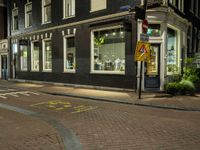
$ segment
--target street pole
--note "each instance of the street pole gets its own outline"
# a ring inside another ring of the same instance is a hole
[[[142,88],[142,84],[143,72],[143,61],[141,61],[140,64],[140,74],[139,87],[139,97],[137,98],[141,99]],[[145,11],[145,19],[146,17],[146,13],[148,0],[144,0],[144,4],[143,8]]]

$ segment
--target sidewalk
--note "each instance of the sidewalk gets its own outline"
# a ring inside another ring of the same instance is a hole
[[[34,90],[45,93],[56,95],[66,96],[94,100],[102,101],[119,103],[126,104],[142,106],[155,107],[159,108],[172,109],[190,111],[200,111],[200,93],[195,96],[177,96],[173,97],[170,95],[163,93],[142,93],[142,99],[140,100],[138,99],[138,95],[136,92],[132,91],[113,91],[93,89],[89,89],[81,87],[74,87],[64,86],[52,84],[46,84],[41,82],[40,84],[36,83],[30,83],[9,81],[0,81],[0,84],[3,86],[9,85],[13,87],[18,88]]]

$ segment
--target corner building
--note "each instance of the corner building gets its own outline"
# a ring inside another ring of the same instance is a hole
[[[26,80],[54,82],[70,84],[94,86],[130,89],[136,89],[138,85],[137,82],[137,74],[141,66],[134,61],[134,54],[137,41],[140,37],[141,29],[141,21],[135,21],[135,13],[120,10],[120,6],[131,5],[143,5],[143,1],[139,0],[128,0],[124,1],[120,0],[83,0],[61,0],[57,1],[49,0],[11,0],[7,2],[8,12],[8,30],[10,53],[10,78]],[[153,51],[153,58],[150,63],[144,65],[143,90],[163,90],[164,83],[168,81],[168,79],[172,73],[170,70],[170,65],[176,65],[180,72],[183,65],[183,60],[187,55],[187,44],[188,26],[191,24],[186,17],[181,11],[185,12],[185,1],[181,4],[173,1],[161,0],[149,0],[148,5],[147,18],[150,24],[148,32]]]

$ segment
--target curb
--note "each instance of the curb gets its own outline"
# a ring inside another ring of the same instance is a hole
[[[61,96],[66,96],[68,97],[79,98],[93,100],[107,102],[117,103],[122,104],[132,105],[135,103],[133,102],[126,102],[128,101],[124,100],[125,101],[117,99],[112,99],[100,97],[86,96],[81,95],[77,95],[66,93],[55,93],[43,91],[38,91],[46,94]]]
[[[164,109],[168,109],[182,111],[198,111],[199,113],[200,109],[196,108],[186,108],[173,106],[167,105],[152,104],[138,103],[134,103],[134,105],[139,106],[148,107],[155,108]]]
[[[39,91],[46,94],[61,96],[64,96],[76,98],[80,98],[90,100],[92,100],[106,102],[116,103],[120,104],[131,105],[147,107],[163,109],[168,109],[182,111],[200,111],[200,109],[196,108],[185,108],[173,106],[167,105],[151,104],[140,103],[138,102],[139,100],[137,99],[137,102],[128,102],[125,100],[113,99],[100,97],[86,96],[81,95],[77,95],[66,93],[53,93],[51,92]]]

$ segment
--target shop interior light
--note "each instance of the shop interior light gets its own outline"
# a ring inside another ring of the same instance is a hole
[[[116,34],[116,32],[113,32],[113,36],[117,35]]]

